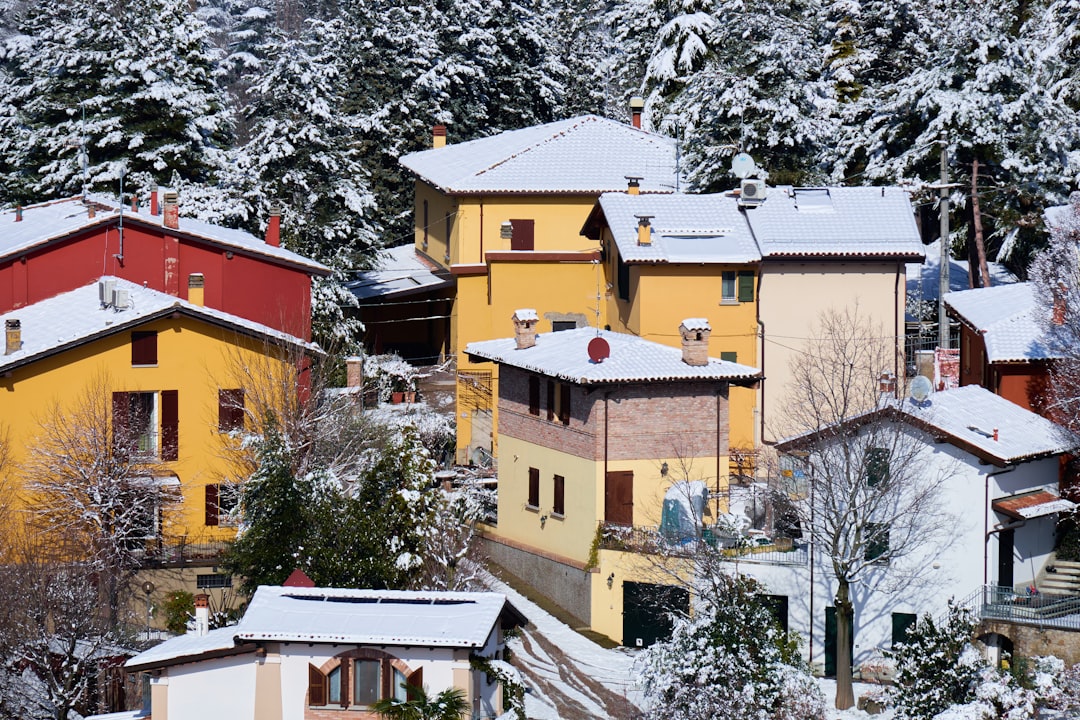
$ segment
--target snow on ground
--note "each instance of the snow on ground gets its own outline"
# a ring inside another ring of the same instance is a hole
[[[518,669],[526,686],[526,714],[529,720],[588,720],[594,718],[606,720],[628,720],[639,716],[642,694],[634,675],[635,650],[627,648],[605,649],[581,635],[506,584],[487,573],[483,573],[484,581],[493,591],[504,593],[510,601],[532,624],[508,644],[513,654],[511,661]],[[827,701],[826,720],[893,720],[892,711],[873,716],[854,708],[843,712],[830,708],[836,689],[834,680],[818,679]],[[855,683],[855,698],[880,688],[874,685]]]

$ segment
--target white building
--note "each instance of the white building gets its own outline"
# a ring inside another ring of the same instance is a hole
[[[527,622],[504,596],[496,593],[383,591],[300,587],[262,586],[257,590],[240,624],[206,632],[204,619],[196,621],[204,630],[174,638],[127,661],[127,672],[145,672],[150,676],[151,717],[172,720],[206,720],[210,718],[290,720],[335,717],[359,720],[376,716],[367,709],[380,698],[407,696],[403,683],[425,687],[432,696],[448,688],[463,689],[472,709],[471,718],[493,718],[503,711],[501,685],[469,661],[478,658],[497,660],[503,658],[503,630]]]

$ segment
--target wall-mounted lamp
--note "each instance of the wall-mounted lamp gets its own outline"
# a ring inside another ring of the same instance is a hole
[[[540,520],[541,528],[545,528],[544,527],[548,518],[547,514],[540,516]]]
[[[615,575],[613,571],[607,578],[606,581],[608,588],[610,589],[613,587]]]
[[[666,477],[669,471],[669,466],[667,462],[663,462],[660,468],[661,476]]]

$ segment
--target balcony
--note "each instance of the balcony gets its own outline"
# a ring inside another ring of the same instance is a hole
[[[669,532],[662,532],[658,526],[626,526],[603,523],[599,549],[681,557],[690,557],[705,553],[713,553],[716,557],[734,562],[747,562],[780,565],[805,566],[809,560],[808,544],[800,540],[785,537],[769,538],[764,533],[751,531],[747,536],[735,536],[716,533],[708,526],[699,529],[697,534],[677,534]]]
[[[1036,594],[1032,595],[1015,592],[1009,588],[988,585],[981,588],[963,600],[960,604],[973,610],[981,620],[1013,623],[1033,626],[1043,629],[1080,630],[1080,597],[1049,594]]]
[[[198,543],[188,543],[182,540],[175,544],[167,544],[155,542],[147,542],[146,551],[142,558],[142,568],[157,568],[190,566],[209,566],[218,563],[231,543],[223,541],[218,541]]]

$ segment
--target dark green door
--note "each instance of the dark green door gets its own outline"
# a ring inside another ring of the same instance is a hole
[[[824,676],[829,677],[835,677],[837,666],[837,631],[836,610],[835,606],[827,606],[825,610],[825,634],[824,645],[825,661]],[[853,626],[849,640],[849,656],[853,657],[853,642],[855,631]]]
[[[689,612],[689,592],[684,588],[648,583],[623,582],[623,644],[632,647],[646,647],[659,640],[664,640],[670,637],[672,629],[671,615],[673,611],[685,614]]]

